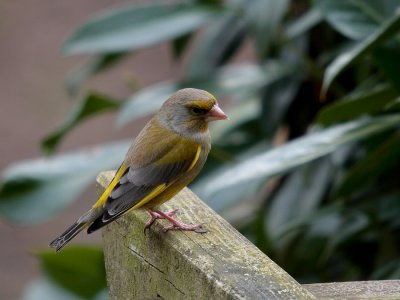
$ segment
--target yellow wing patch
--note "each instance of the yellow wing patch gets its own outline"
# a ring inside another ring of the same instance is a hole
[[[144,205],[146,204],[153,199],[163,192],[167,187],[167,185],[165,184],[161,184],[156,187],[146,196],[138,203],[131,208],[130,210],[133,210],[139,208]]]
[[[193,167],[194,167],[198,160],[202,149],[200,148],[203,148],[199,145],[197,148],[197,150],[195,156],[195,157],[192,162],[188,169],[189,172]]]
[[[119,181],[121,177],[124,173],[128,167],[127,165],[123,164],[122,164],[115,175],[113,179],[109,185],[98,200],[93,206],[92,208],[95,209],[103,206],[110,194]]]

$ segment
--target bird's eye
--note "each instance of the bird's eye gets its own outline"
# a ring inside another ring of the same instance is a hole
[[[208,112],[206,111],[208,110],[197,107],[193,107],[190,109],[190,113],[191,111],[192,115],[196,115],[196,116],[205,114]]]

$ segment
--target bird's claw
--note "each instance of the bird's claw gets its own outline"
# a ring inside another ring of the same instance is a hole
[[[148,210],[148,214],[150,215],[150,219],[145,223],[144,229],[144,233],[146,233],[146,230],[150,228],[154,222],[158,219],[164,219],[171,223],[171,225],[163,228],[163,231],[166,232],[172,230],[194,231],[194,232],[203,234],[208,232],[203,228],[203,224],[186,224],[176,220],[175,219],[171,217],[176,214],[177,210],[178,209],[167,212],[165,212]]]
[[[149,230],[153,223],[158,219],[163,219],[165,218],[156,211],[149,210],[147,211],[150,217],[150,219],[145,223],[144,228],[144,234],[146,234],[146,230]],[[177,213],[178,209],[175,209],[164,213],[165,214],[170,217],[171,217]]]
[[[176,230],[191,231],[202,234],[207,233],[207,229],[206,231],[203,227],[203,224],[186,224],[180,223],[179,225],[175,224],[173,224],[169,226],[163,228],[163,232],[167,232],[171,230]]]

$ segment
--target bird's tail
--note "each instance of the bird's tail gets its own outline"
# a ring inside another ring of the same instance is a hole
[[[73,238],[81,231],[90,224],[84,222],[80,222],[78,221],[73,224],[63,233],[49,244],[49,247],[54,248],[57,252],[60,250]]]
[[[102,215],[104,209],[100,208],[92,208],[84,214],[73,224],[64,232],[58,237],[52,241],[49,245],[49,247],[54,248],[57,252],[62,249],[65,245],[79,233],[84,229],[92,224],[98,217]]]

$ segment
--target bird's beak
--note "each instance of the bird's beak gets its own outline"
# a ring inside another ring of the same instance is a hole
[[[208,112],[207,121],[225,120],[229,119],[227,115],[221,110],[217,104],[213,106],[212,109]]]

